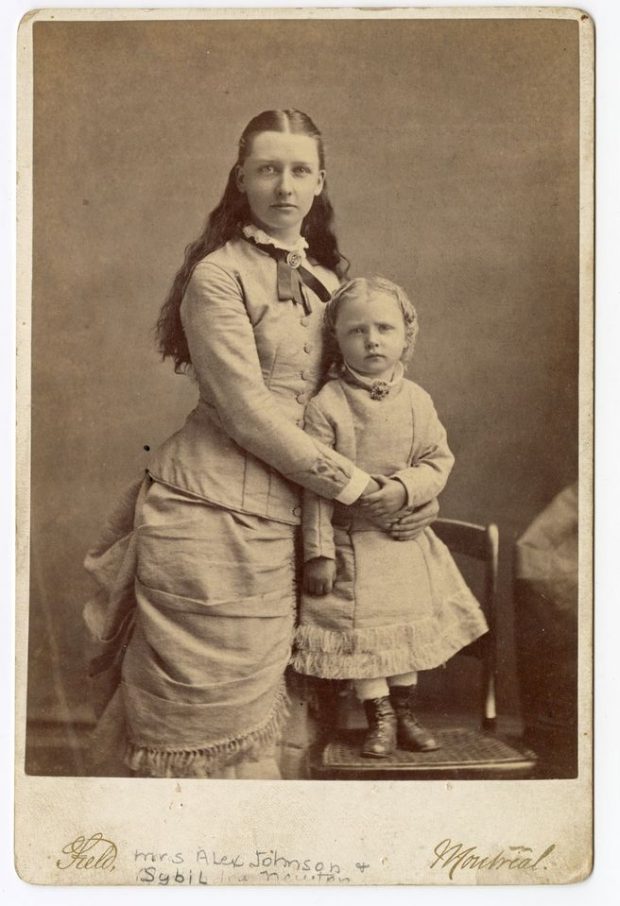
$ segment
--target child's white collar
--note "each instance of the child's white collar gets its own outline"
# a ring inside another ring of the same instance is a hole
[[[404,375],[404,368],[401,362],[396,363],[392,377],[389,381],[375,378],[361,374],[353,368],[345,361],[343,364],[344,371],[354,379],[354,382],[368,391],[372,399],[380,400],[385,398],[396,387],[402,382]]]
[[[243,234],[248,238],[253,239],[257,242],[274,246],[274,247],[288,251],[297,251],[305,257],[305,251],[308,247],[308,243],[304,237],[300,236],[294,244],[284,244],[277,239],[271,236],[253,223],[249,223],[243,227]]]

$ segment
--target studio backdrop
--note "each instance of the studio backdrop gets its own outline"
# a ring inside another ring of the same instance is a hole
[[[432,394],[457,460],[441,502],[442,516],[499,525],[501,544],[499,636],[501,668],[500,709],[518,712],[510,565],[514,541],[555,496],[577,478],[579,92],[578,27],[576,21],[534,20],[298,20],[38,22],[34,26],[34,226],[33,230],[31,552],[28,701],[31,732],[70,741],[74,729],[93,720],[85,694],[87,643],[81,608],[93,590],[82,561],[117,497],[148,465],[148,453],[184,422],[197,397],[195,384],[158,359],[153,326],[187,244],[196,237],[223,190],[241,131],[252,116],[265,109],[295,107],[310,114],[326,138],[328,183],[340,246],[351,262],[351,274],[380,273],[404,286],[420,312],[420,337],[408,374]]]

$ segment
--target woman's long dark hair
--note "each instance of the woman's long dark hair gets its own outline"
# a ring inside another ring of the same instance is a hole
[[[237,162],[231,169],[222,199],[208,217],[205,227],[200,236],[185,249],[184,262],[175,277],[167,298],[162,307],[156,326],[158,346],[163,358],[172,357],[177,373],[192,363],[180,316],[180,307],[188,282],[197,263],[205,256],[241,234],[242,227],[252,219],[246,195],[237,187],[237,167],[242,165],[250,152],[253,137],[261,132],[272,131],[308,135],[317,141],[320,170],[325,168],[324,148],[321,134],[308,115],[295,109],[263,111],[249,122],[240,138]],[[333,227],[333,210],[325,184],[321,194],[315,197],[312,207],[302,223],[301,232],[308,243],[308,254],[314,260],[344,276],[348,268],[348,261],[339,251]]]

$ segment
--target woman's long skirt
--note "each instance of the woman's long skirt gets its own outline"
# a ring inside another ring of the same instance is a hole
[[[133,530],[124,536],[122,582],[108,563],[98,577],[110,588],[116,581],[116,602],[123,602],[112,633],[110,627],[102,634],[110,638],[133,609],[133,628],[121,665],[120,704],[118,694],[109,707],[122,710],[127,739],[125,762],[134,773],[144,776],[230,776],[230,766],[268,760],[265,776],[279,776],[272,755],[287,713],[284,673],[290,654],[295,616],[295,527],[218,508],[147,478],[138,497]],[[96,573],[112,550],[109,544],[90,554],[87,566]],[[238,776],[253,776],[252,768],[246,768]]]

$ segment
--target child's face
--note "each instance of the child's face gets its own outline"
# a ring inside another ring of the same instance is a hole
[[[335,326],[336,339],[344,359],[352,368],[362,374],[379,378],[389,378],[395,365],[401,358],[406,346],[406,336],[404,318],[398,302],[392,297],[382,294],[376,294],[366,299],[345,299],[340,303]]]
[[[293,240],[299,236],[302,221],[311,209],[314,199],[322,191],[325,174],[320,168],[317,143],[315,139],[306,135],[266,131],[254,136],[249,153],[244,162],[238,169],[237,184],[240,191],[246,194],[255,222],[270,234],[285,241]]]

